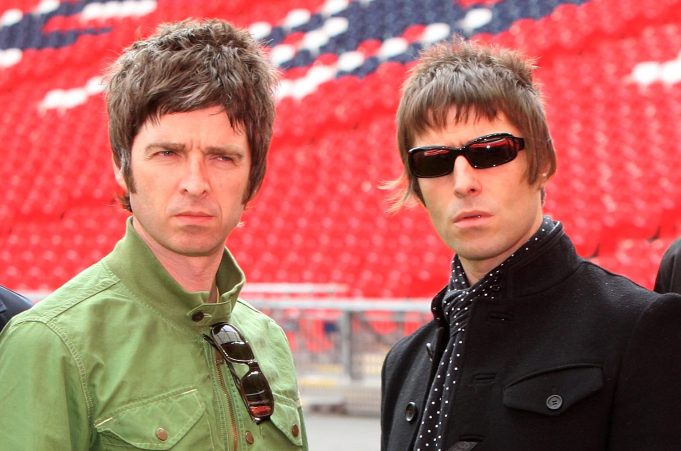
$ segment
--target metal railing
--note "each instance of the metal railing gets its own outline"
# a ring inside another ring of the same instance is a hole
[[[295,360],[303,402],[310,408],[332,409],[362,414],[377,415],[380,409],[380,371],[386,354],[396,342],[430,320],[430,299],[368,299],[315,297],[274,299],[253,297],[245,297],[251,304],[271,317],[281,325],[288,336]]]

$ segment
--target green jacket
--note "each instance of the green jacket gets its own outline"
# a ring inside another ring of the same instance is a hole
[[[126,235],[108,256],[84,271],[30,310],[14,318],[0,336],[0,451],[48,451],[124,449],[175,450],[231,450],[266,451],[307,450],[307,442],[292,356],[282,329],[271,319],[237,297],[244,283],[244,275],[226,249],[216,278],[220,295],[219,303],[206,303],[208,292],[187,293],[165,270],[134,230],[129,220]],[[275,405],[272,417],[258,425],[250,417],[227,368],[214,349],[203,337],[210,325],[225,320],[237,326],[251,345],[256,358],[274,393]]]

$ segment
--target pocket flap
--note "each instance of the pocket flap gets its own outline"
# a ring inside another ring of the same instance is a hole
[[[139,402],[118,411],[109,418],[99,421],[96,426],[99,433],[112,435],[128,444],[141,449],[156,450],[164,450],[169,449],[179,442],[205,412],[205,407],[200,400],[196,389],[191,389],[164,395]]]
[[[275,407],[270,420],[277,429],[286,436],[291,443],[297,446],[303,446],[303,439],[302,422],[299,411],[298,406],[296,402],[285,397],[279,396],[275,392]]]
[[[503,404],[507,407],[529,411],[545,415],[559,415],[579,401],[600,390],[603,386],[603,376],[601,367],[589,364],[579,364],[544,370],[524,377],[506,386],[503,392]]]

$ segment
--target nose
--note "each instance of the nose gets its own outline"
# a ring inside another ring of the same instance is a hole
[[[460,156],[455,159],[452,175],[454,184],[454,192],[456,196],[462,198],[479,194],[482,188],[478,177],[477,169],[472,167],[465,157]]]
[[[195,158],[191,158],[187,160],[180,188],[182,192],[194,196],[202,196],[210,190],[210,185],[204,162],[200,159]]]

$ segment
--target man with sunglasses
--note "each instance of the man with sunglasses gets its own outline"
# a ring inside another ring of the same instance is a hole
[[[401,189],[396,208],[413,198],[425,206],[442,241],[454,251],[449,283],[432,300],[433,321],[397,343],[387,355],[382,372],[382,451],[473,450],[629,451],[681,449],[681,296],[654,294],[579,257],[560,223],[543,214],[544,187],[557,167],[539,90],[532,80],[533,65],[515,52],[458,40],[427,49],[405,83],[397,116],[399,148],[405,172],[392,186]]]
[[[217,19],[162,25],[152,37],[133,43],[113,65],[108,77],[106,94],[115,177],[122,190],[121,202],[131,213],[125,235],[109,255],[71,280],[27,313],[14,320],[0,338],[0,449],[13,451],[131,449],[216,450],[306,450],[307,442],[292,356],[281,327],[238,297],[245,278],[224,242],[239,222],[244,208],[262,182],[274,118],[275,71],[255,40],[246,32]]]

